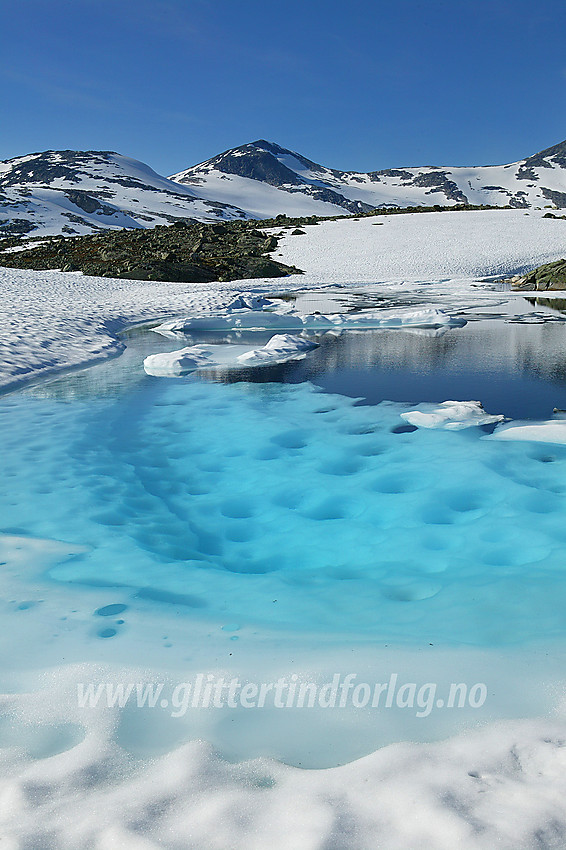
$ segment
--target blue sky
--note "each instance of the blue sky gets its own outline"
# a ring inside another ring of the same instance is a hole
[[[566,138],[566,2],[560,0],[326,0],[322,2],[271,0],[0,0],[0,159],[46,149],[112,149],[145,161],[162,174],[171,174],[229,148],[259,138],[270,139],[331,167],[365,171],[393,166],[435,164],[493,164],[518,159]]]

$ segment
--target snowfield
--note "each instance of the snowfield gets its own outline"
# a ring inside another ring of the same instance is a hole
[[[306,228],[307,236],[287,236],[275,257],[285,263],[293,263],[307,273],[303,281],[307,285],[322,283],[353,283],[438,281],[444,279],[464,279],[513,275],[560,257],[566,252],[566,221],[542,218],[543,211],[496,211],[427,213],[373,217],[331,222]]]
[[[418,743],[419,721],[411,725],[407,742],[389,744],[366,756],[317,770],[303,770],[296,754],[312,749],[319,731],[316,719],[297,730],[278,715],[266,717],[297,749],[289,763],[261,757],[225,759],[211,746],[206,717],[199,720],[203,740],[179,741],[179,728],[154,712],[139,712],[148,729],[144,753],[128,751],[118,708],[79,710],[75,699],[77,682],[183,680],[185,668],[164,672],[144,642],[143,610],[136,625],[141,645],[125,635],[121,652],[136,651],[148,668],[131,671],[104,640],[99,661],[81,659],[82,645],[69,642],[69,655],[58,669],[46,669],[49,652],[23,622],[13,637],[14,645],[29,645],[30,668],[3,676],[0,727],[0,848],[8,850],[87,850],[266,850],[495,850],[560,850],[566,846],[566,690],[559,671],[544,659],[544,648],[497,662],[470,654],[470,668],[492,671],[502,716],[514,719],[463,732],[456,721],[449,740]],[[266,308],[263,298],[287,291],[338,289],[354,285],[418,297],[419,309],[455,313],[501,303],[501,293],[482,279],[518,273],[565,255],[566,221],[542,219],[542,211],[514,210],[400,215],[329,222],[306,228],[305,236],[283,235],[276,257],[306,271],[287,279],[205,284],[156,283],[93,278],[76,273],[19,271],[0,267],[0,386],[7,390],[65,369],[77,368],[120,353],[125,347],[116,334],[133,324],[223,311],[229,316],[242,307]],[[499,420],[498,411],[451,403],[453,407],[421,406],[405,419],[423,427],[460,427]],[[39,576],[62,546],[68,556],[81,556],[67,544],[25,540],[12,529],[0,539],[0,562],[17,564],[26,556]],[[202,669],[222,670],[222,659],[205,628],[195,627],[191,642],[182,634],[175,643],[202,651]],[[522,692],[532,686],[532,711],[553,705],[553,719],[530,719],[514,706],[513,677],[520,669]],[[297,671],[334,669],[331,645],[318,659],[293,656]],[[527,429],[504,425],[494,435],[502,440],[539,439]],[[265,681],[275,681],[284,649],[272,635],[273,669],[264,670]],[[562,422],[546,424],[547,439],[563,441]],[[257,659],[240,648],[240,666],[249,673]],[[349,738],[361,735],[357,713],[350,711]],[[5,572],[9,598],[17,598],[15,573]],[[45,593],[45,622],[55,617],[56,603]],[[440,664],[456,676],[459,668],[439,651]],[[92,605],[105,604],[102,589],[92,587]],[[253,361],[275,356],[261,349],[250,356]],[[349,670],[345,647],[337,669]],[[383,736],[399,741],[399,728],[391,728]],[[255,741],[259,731],[249,728],[247,741]],[[420,656],[418,670],[432,672]],[[63,586],[54,595],[74,592]]]

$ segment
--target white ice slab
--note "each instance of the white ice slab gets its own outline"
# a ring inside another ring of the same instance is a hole
[[[288,334],[273,336],[265,346],[256,349],[241,345],[211,345],[201,344],[174,351],[150,355],[144,359],[144,369],[147,374],[160,377],[179,377],[203,368],[231,368],[273,365],[304,358],[307,352],[318,347],[318,343]]]

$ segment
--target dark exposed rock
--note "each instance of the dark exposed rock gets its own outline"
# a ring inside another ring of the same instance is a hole
[[[25,234],[35,230],[35,225],[26,219],[20,219],[16,218],[0,223],[0,233],[5,234]]]
[[[408,180],[410,180],[413,178],[413,174],[409,171],[401,169],[385,169],[383,170],[377,171],[369,173],[370,177],[374,177],[378,178],[379,176],[392,177],[396,177]]]
[[[210,161],[209,165],[221,172],[263,181],[271,185],[279,187],[283,185],[294,185],[302,184],[296,173],[278,161],[276,157],[270,152],[261,150],[249,150],[244,157],[237,152],[227,151]]]
[[[521,165],[517,171],[516,176],[517,179],[526,180],[537,181],[538,177],[536,173],[530,165],[529,166]]]
[[[446,171],[436,171],[425,174],[421,174],[414,178],[411,185],[422,187],[431,187],[427,194],[435,192],[443,192],[446,197],[459,203],[468,203],[468,199],[455,182],[449,179]]]
[[[127,229],[65,239],[53,237],[28,250],[0,254],[0,264],[16,268],[78,270],[88,275],[139,280],[161,280],[175,282],[202,282],[267,277],[283,277],[301,270],[279,263],[267,255],[277,247],[277,238],[243,222],[232,222],[228,224],[199,224],[180,220],[172,225],[140,230]]]
[[[316,200],[327,202],[343,208],[351,213],[356,214],[360,212],[367,212],[372,209],[371,205],[361,201],[355,200],[350,200],[346,198],[338,192],[327,188],[310,185],[301,185],[300,189],[291,187],[287,190],[291,193],[299,191],[304,194],[308,195]]]
[[[98,211],[105,215],[111,215],[117,212],[117,208],[103,204],[97,199],[86,192],[81,190],[65,190],[63,192],[70,202],[84,211],[89,214]]]
[[[517,192],[514,196],[509,199],[509,206],[513,208],[521,208],[525,209],[529,207],[528,201],[523,197],[525,193]]]
[[[552,163],[548,162],[549,158],[555,163],[562,167],[566,167],[566,140],[535,154],[525,160],[526,165],[531,167],[543,167],[547,168],[552,167]]]
[[[547,188],[541,187],[541,192],[543,196],[554,203],[556,207],[562,208],[566,208],[566,193],[553,190]]]

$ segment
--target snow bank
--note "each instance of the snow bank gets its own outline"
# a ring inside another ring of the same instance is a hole
[[[220,368],[225,369],[273,365],[304,358],[307,352],[317,347],[319,343],[287,334],[273,336],[262,348],[254,348],[238,345],[212,345],[200,344],[175,351],[150,355],[144,359],[144,370],[148,375],[178,377],[203,368]]]
[[[480,401],[446,401],[437,405],[430,403],[419,404],[415,409],[401,414],[401,418],[414,426],[422,428],[443,428],[447,430],[459,430],[464,428],[501,422],[504,418],[503,414],[492,415],[485,412]]]
[[[439,743],[418,745],[409,743],[392,746],[340,767],[321,770],[302,770],[265,758],[229,763],[204,741],[185,742],[143,763],[115,743],[120,711],[76,710],[68,674],[59,676],[59,693],[69,697],[65,714],[53,699],[54,687],[32,695],[4,696],[5,708],[13,723],[12,746],[3,751],[0,828],[6,849],[52,847],[61,850],[84,848],[138,850],[227,850],[319,850],[324,847],[357,850],[453,850],[459,846],[471,850],[561,848],[566,830],[564,800],[566,793],[566,723],[560,721],[502,723]],[[29,742],[32,728],[36,736],[36,757],[25,756],[18,734]],[[151,738],[157,727],[146,717],[147,733]],[[23,708],[31,727],[26,728],[17,713]]]

